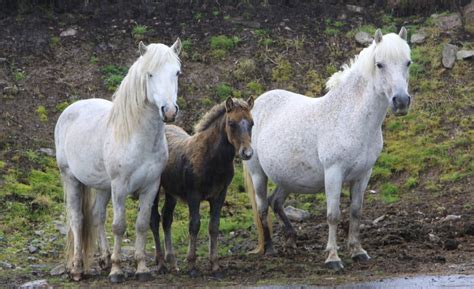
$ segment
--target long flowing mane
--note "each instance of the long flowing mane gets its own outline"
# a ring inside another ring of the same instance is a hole
[[[216,105],[202,117],[200,121],[195,125],[194,130],[197,134],[197,132],[201,132],[207,129],[216,121],[222,117],[223,117],[226,111],[225,106],[225,101],[221,103]],[[243,100],[234,98],[233,100],[235,108],[242,108],[249,109],[248,104],[244,101]]]
[[[338,87],[342,83],[344,82],[348,75],[355,71],[359,72],[363,76],[368,80],[372,77],[375,70],[375,54],[377,48],[377,53],[381,55],[383,59],[397,59],[410,52],[408,44],[404,41],[396,33],[391,33],[383,36],[383,40],[377,45],[374,40],[371,45],[363,49],[359,54],[349,61],[349,64],[344,64],[341,70],[333,74],[326,83],[326,87],[328,91]]]
[[[113,102],[113,106],[109,116],[109,123],[113,126],[115,135],[117,139],[122,140],[128,139],[131,133],[139,124],[147,98],[146,84],[147,76],[147,72],[153,71],[158,67],[168,62],[173,61],[179,62],[179,58],[168,46],[161,44],[151,44],[147,46],[146,53],[137,60],[130,68],[127,74],[122,81],[119,87],[114,94],[112,98]]]

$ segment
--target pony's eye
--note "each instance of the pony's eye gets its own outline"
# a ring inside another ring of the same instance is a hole
[[[376,66],[380,69],[381,69],[385,66],[381,63],[376,63]]]
[[[150,72],[148,75],[151,79],[153,76]]]
[[[181,75],[181,71],[177,71],[176,76],[180,76]]]
[[[229,126],[232,128],[236,128],[237,127],[237,123],[233,121],[229,121]]]
[[[407,63],[407,67],[409,67],[412,63],[412,61],[408,61]]]

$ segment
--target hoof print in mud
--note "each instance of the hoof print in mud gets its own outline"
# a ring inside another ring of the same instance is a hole
[[[325,263],[326,268],[330,269],[336,272],[342,272],[344,268],[344,267],[341,261],[330,261]]]
[[[149,272],[144,272],[142,273],[137,273],[135,274],[135,278],[137,281],[144,282],[152,280],[152,274]]]
[[[113,274],[115,275],[110,275],[109,277],[109,281],[114,284],[121,283],[125,281],[125,277],[124,274]]]

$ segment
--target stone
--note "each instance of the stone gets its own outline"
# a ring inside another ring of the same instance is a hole
[[[469,224],[465,224],[464,230],[465,234],[469,235],[474,236],[474,223],[467,223]]]
[[[360,44],[361,45],[366,46],[371,44],[373,40],[372,36],[369,33],[361,31],[356,33],[355,38],[356,42]]]
[[[474,58],[474,50],[459,50],[456,54],[456,59],[458,60],[462,60],[467,59]]]
[[[56,229],[63,235],[66,235],[68,230],[66,225],[65,224],[61,222],[56,220],[57,221],[53,221],[53,225],[54,224]]]
[[[434,20],[435,24],[441,29],[445,31],[455,30],[461,28],[462,24],[462,20],[460,15],[457,13],[452,13],[454,14],[445,15],[439,16],[441,15],[435,15],[437,14],[431,16]]]
[[[304,210],[300,209],[290,206],[287,207],[283,209],[288,218],[293,221],[297,221],[300,222],[310,217],[310,213]]]
[[[15,269],[15,265],[9,263],[4,261],[0,261],[0,268],[7,269]]]
[[[53,157],[55,157],[55,150],[51,148],[40,148],[39,151],[40,152],[46,155]]]
[[[460,242],[454,239],[448,239],[444,241],[444,246],[446,250],[456,250],[459,246]]]
[[[440,222],[444,222],[453,221],[461,219],[461,216],[459,215],[449,215],[444,218],[440,220]]]
[[[3,89],[3,93],[6,95],[11,95],[13,96],[18,94],[19,90],[17,86],[15,85],[11,86],[8,86]]]
[[[60,33],[61,38],[62,37],[66,37],[75,36],[77,34],[77,30],[73,28],[69,28],[65,30]]]
[[[428,234],[429,239],[431,242],[438,243],[440,240],[441,239],[437,236],[431,233]]]
[[[456,58],[456,54],[458,50],[458,47],[454,45],[450,44],[445,44],[443,48],[442,57],[442,63],[445,68],[451,69],[454,65]]]
[[[346,8],[350,11],[356,13],[362,13],[366,10],[363,7],[354,5],[348,5],[350,4],[346,5]]]
[[[383,215],[375,219],[372,223],[375,225],[377,225],[377,224],[385,219],[386,215]]]
[[[53,276],[59,276],[65,273],[66,272],[66,268],[64,264],[59,264],[59,265],[55,267],[50,271],[50,275]]]
[[[36,253],[38,250],[39,249],[35,246],[31,245],[28,246],[28,251],[32,254]]]
[[[424,42],[425,42],[426,36],[427,36],[425,32],[421,30],[411,35],[410,42],[414,44],[420,44]]]
[[[18,288],[23,289],[28,289],[47,288],[52,288],[45,279],[41,279],[43,280],[37,280],[25,283],[19,286]]]
[[[467,32],[474,33],[474,1],[471,1],[471,3],[467,5],[463,8],[464,28]]]

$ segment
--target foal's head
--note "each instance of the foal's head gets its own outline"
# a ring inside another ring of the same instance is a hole
[[[247,160],[251,158],[253,154],[253,150],[251,146],[251,132],[253,125],[253,120],[250,112],[253,106],[254,100],[251,96],[246,102],[237,99],[233,100],[230,96],[226,101],[225,106],[226,113],[225,114],[225,132],[226,132],[228,141],[233,145],[236,151],[243,160]]]
[[[407,114],[411,101],[411,97],[408,93],[408,85],[409,67],[411,63],[410,49],[407,43],[407,31],[403,26],[398,35],[393,33],[382,35],[380,29],[376,31],[374,39],[375,45],[374,53],[375,61],[375,81],[376,89],[382,94],[386,96],[390,103],[393,111],[397,115],[403,115]]]

